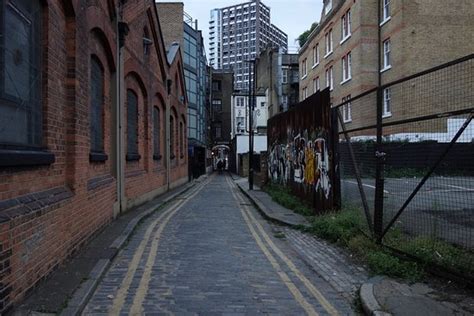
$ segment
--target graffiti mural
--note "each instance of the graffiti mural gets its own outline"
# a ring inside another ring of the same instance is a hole
[[[310,97],[289,111],[279,114],[269,120],[269,136],[268,175],[268,180],[281,185],[290,187],[294,193],[304,198],[314,205],[316,211],[322,211],[333,208],[334,190],[335,173],[333,168],[335,167],[330,129],[330,109],[328,92],[324,91]]]
[[[287,185],[291,173],[293,182],[303,184],[309,188],[322,191],[327,200],[331,189],[331,182],[329,176],[329,153],[326,138],[320,137],[308,140],[298,134],[290,143],[284,144],[273,143],[270,150],[268,176],[274,182]]]

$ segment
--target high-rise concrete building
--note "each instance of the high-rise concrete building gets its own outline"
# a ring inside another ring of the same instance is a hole
[[[286,34],[271,23],[270,14],[270,8],[264,4],[259,0],[253,0],[248,2],[238,4],[222,8],[211,10],[210,24],[209,29],[209,61],[211,66],[216,69],[232,69],[234,73],[234,88],[238,90],[244,90],[248,88],[249,74],[248,64],[244,61],[255,59],[259,54],[263,50],[270,44],[282,48],[285,53],[288,47],[288,38]]]

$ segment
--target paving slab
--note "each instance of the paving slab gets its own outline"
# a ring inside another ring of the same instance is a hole
[[[262,191],[258,185],[253,184],[253,190],[249,190],[248,178],[237,177],[236,175],[232,175],[233,180],[245,195],[254,202],[258,209],[262,214],[266,218],[284,225],[295,227],[309,227],[309,222],[305,217],[290,210],[273,201],[271,197],[266,192]]]
[[[360,290],[360,297],[364,310],[367,315],[413,316],[426,315],[435,316],[458,315],[471,315],[471,313],[464,310],[454,303],[444,300],[436,300],[432,294],[437,291],[426,284],[417,283],[413,284],[408,284],[385,277],[378,276],[371,279],[367,282],[363,284]]]

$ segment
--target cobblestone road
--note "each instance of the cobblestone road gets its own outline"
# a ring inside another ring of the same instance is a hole
[[[84,315],[123,315],[198,314],[207,315],[272,314],[295,315],[307,314],[314,315],[346,315],[353,314],[348,300],[328,282],[315,273],[314,267],[299,259],[298,250],[275,233],[275,228],[265,222],[235,186],[230,177],[223,175],[214,175],[181,196],[165,209],[158,211],[141,225],[117,257],[84,310]]]

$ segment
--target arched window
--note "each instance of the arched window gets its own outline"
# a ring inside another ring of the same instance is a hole
[[[158,160],[161,158],[160,149],[160,139],[161,135],[160,130],[160,113],[158,108],[154,106],[153,111],[153,159]]]
[[[93,57],[91,59],[90,82],[90,131],[91,153],[103,153],[104,149],[103,135],[104,135],[103,119],[104,87],[104,71],[100,63],[97,58]]]
[[[170,119],[170,157],[171,159],[175,158],[175,154],[174,149],[175,151],[175,147],[174,143],[175,139],[174,133],[175,135],[174,124],[174,118],[171,114]]]
[[[184,123],[180,122],[179,133],[180,151],[180,158],[183,158],[184,156],[184,141],[183,128],[183,124]]]
[[[40,147],[42,143],[42,138],[41,69],[42,48],[41,37],[41,8],[40,1],[22,0],[11,0],[9,1],[0,1],[0,20],[1,24],[0,31],[0,144],[17,145],[24,147]]]
[[[175,78],[175,93],[178,98],[179,96],[179,85],[178,76],[176,73]]]
[[[138,153],[138,97],[130,88],[127,92],[127,160],[138,160],[140,157]]]

